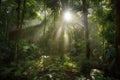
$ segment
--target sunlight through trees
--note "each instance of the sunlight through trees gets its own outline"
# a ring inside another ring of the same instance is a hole
[[[120,80],[120,47],[119,49],[120,43],[120,9],[119,11],[120,5],[120,0],[111,1],[113,0],[0,0],[0,80],[89,80]]]

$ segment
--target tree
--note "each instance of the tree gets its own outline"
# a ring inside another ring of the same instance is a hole
[[[86,47],[86,56],[88,60],[90,57],[90,53],[89,40],[89,36],[88,25],[88,21],[87,14],[88,16],[88,12],[87,8],[88,10],[87,0],[82,0],[83,6],[83,14],[84,22],[83,20],[84,26],[85,33],[84,31],[85,35],[85,39],[86,45],[85,43]]]
[[[116,55],[116,62],[117,66],[116,66],[118,71],[119,69],[120,71],[120,61],[119,63],[120,59],[120,9],[119,11],[120,7],[120,0],[114,0],[115,4],[114,2],[115,6],[115,11],[116,25],[116,37],[115,41]],[[119,75],[120,75],[120,74],[119,73]]]
[[[20,28],[20,11],[21,1],[19,0],[17,0],[17,22],[16,27],[17,25],[17,30],[21,29]],[[18,56],[18,45],[19,39],[16,39],[15,44],[16,49],[15,50],[14,60],[16,63]]]
[[[23,3],[22,15],[21,20],[21,22],[20,25],[21,23],[20,28],[22,29],[23,22],[26,10],[26,0],[24,0]]]
[[[0,1],[0,15],[1,13],[1,0]]]

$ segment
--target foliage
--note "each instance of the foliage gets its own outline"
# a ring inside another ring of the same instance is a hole
[[[96,69],[92,69],[91,72],[91,74],[90,74],[92,78],[92,80],[113,80],[109,77],[104,77],[104,75],[102,71]]]
[[[93,76],[93,80],[113,80],[109,77],[104,76],[112,76],[114,73],[114,68],[116,53],[114,48],[115,30],[115,26],[113,4],[110,0],[86,0],[87,2],[86,6],[88,7],[88,16],[89,27],[90,47],[90,51],[91,55],[89,60],[85,58],[86,47],[85,46],[85,33],[84,35],[85,28],[81,25],[83,25],[83,20],[84,18],[82,14],[83,6],[82,0],[26,0],[25,7],[23,5],[25,0],[20,0],[20,5],[17,4],[17,0],[1,0],[0,7],[0,80],[57,80],[84,80],[89,79]],[[61,18],[62,16],[60,12],[64,13],[64,10],[68,8],[73,8],[69,10],[71,10],[73,15],[73,19],[72,23],[67,23]],[[20,15],[20,23],[18,23],[24,27],[20,29],[17,28],[18,22],[18,7],[20,7],[19,11]],[[93,72],[95,74],[91,76],[91,69],[99,69],[104,71]],[[66,42],[68,45],[67,49],[64,50]],[[16,52],[17,54],[17,58],[15,61]],[[23,17],[23,24],[21,21]],[[25,9],[25,12],[22,11]]]

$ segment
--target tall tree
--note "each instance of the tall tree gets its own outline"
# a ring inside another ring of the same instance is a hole
[[[1,13],[1,0],[0,1],[0,15]]]
[[[26,0],[24,0],[23,3],[22,14],[21,18],[20,29],[22,29],[23,22],[25,14],[26,8]]]
[[[114,0],[115,4],[115,11],[116,25],[116,38],[115,42],[116,46],[115,45],[116,51],[116,62],[118,70],[120,70],[120,9],[119,11],[120,7],[120,0]]]
[[[83,15],[84,21],[83,19],[84,24],[84,28],[85,32],[83,33],[85,33],[85,37],[86,47],[86,56],[88,60],[90,57],[90,52],[89,41],[89,37],[88,24],[88,19],[87,14],[88,16],[88,9],[87,11],[88,7],[87,8],[88,4],[87,6],[87,0],[82,0],[83,6]]]
[[[20,9],[21,1],[19,0],[17,0],[17,29],[21,28],[20,27]]]
[[[20,28],[20,11],[21,1],[19,0],[16,1],[17,5],[17,25],[16,23],[17,27],[17,30],[21,29]],[[14,60],[16,63],[18,56],[18,39],[16,39],[15,44],[16,49],[15,50]]]

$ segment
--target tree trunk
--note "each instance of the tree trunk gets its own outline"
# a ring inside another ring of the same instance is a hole
[[[22,29],[23,22],[25,13],[26,7],[26,0],[24,0],[23,3],[22,16],[21,18],[20,29]]]
[[[45,20],[44,29],[44,33],[43,33],[45,37],[46,25],[46,6],[44,2],[44,9],[45,11],[44,16]]]
[[[115,41],[116,55],[116,65],[118,72],[120,69],[120,0],[114,0],[115,2],[115,11],[116,25],[116,37]],[[120,76],[120,73],[119,74]]]
[[[1,0],[0,1],[0,15],[1,13]]]
[[[82,0],[83,4],[83,17],[84,21],[83,19],[84,25],[84,35],[85,33],[84,37],[85,35],[86,48],[86,58],[89,59],[90,58],[90,54],[89,41],[89,37],[88,24],[88,19],[87,14],[88,16],[87,4],[86,0]]]
[[[21,28],[20,27],[20,7],[21,1],[19,0],[17,0],[17,29]]]
[[[16,23],[17,27],[17,30],[19,30],[20,26],[20,9],[21,1],[19,0],[17,0],[17,25]],[[14,61],[17,62],[18,54],[18,43],[19,39],[16,39],[15,44],[15,50]]]

